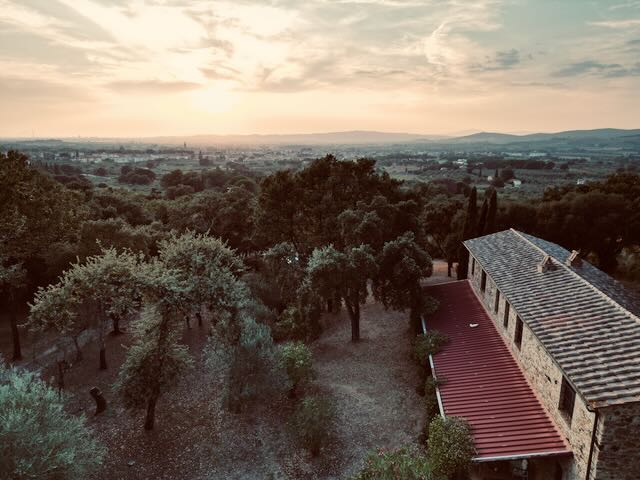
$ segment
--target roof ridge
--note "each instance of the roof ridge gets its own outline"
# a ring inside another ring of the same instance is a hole
[[[563,268],[577,278],[613,306],[627,314],[639,324],[640,324],[640,318],[635,314],[615,300],[610,296],[594,285],[586,279],[571,269],[563,262],[559,261],[540,247],[525,237],[522,233],[512,228],[508,229],[516,234],[520,238],[540,252],[544,255],[547,255],[555,260]]]

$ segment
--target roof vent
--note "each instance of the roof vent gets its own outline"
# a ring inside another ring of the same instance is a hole
[[[537,270],[539,273],[543,273],[549,270],[555,270],[556,268],[550,256],[549,255],[545,255],[541,262],[537,265]]]
[[[579,256],[579,252],[575,250],[573,250],[570,255],[565,262],[567,266],[578,267],[580,267],[582,263],[582,259]]]

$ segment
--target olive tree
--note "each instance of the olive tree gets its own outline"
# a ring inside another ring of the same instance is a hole
[[[34,298],[28,323],[33,330],[45,330],[52,329],[62,334],[72,336],[79,356],[78,335],[92,325],[97,328],[100,344],[100,369],[106,369],[106,326],[112,323],[114,335],[121,333],[119,327],[121,321],[130,317],[141,309],[142,285],[138,273],[143,262],[143,256],[126,251],[118,253],[113,247],[105,250],[99,255],[89,257],[82,263],[73,264],[71,268],[64,272],[58,283],[39,289]]]
[[[56,391],[34,373],[24,370],[8,369],[0,357],[0,478],[19,480],[35,479],[54,480],[62,479],[69,480],[88,478],[90,473],[101,464],[105,450],[94,438],[83,417],[69,414],[65,411],[63,401]]]
[[[308,263],[306,281],[322,298],[339,298],[344,302],[351,321],[352,342],[358,342],[360,338],[360,307],[366,300],[368,293],[367,282],[377,274],[377,265],[371,248],[365,244],[360,246],[348,248],[345,252],[338,251],[332,246],[328,246],[314,250]]]
[[[237,343],[241,337],[242,330],[239,319],[239,312],[247,305],[247,288],[236,278],[242,270],[242,262],[220,239],[188,232],[180,236],[176,235],[160,243],[159,258],[139,268],[145,306],[141,318],[134,325],[135,343],[129,350],[125,361],[121,368],[115,387],[129,409],[146,408],[145,429],[149,430],[154,428],[156,405],[161,396],[175,386],[181,376],[192,364],[187,348],[179,343],[182,322],[188,316],[204,307],[215,315],[214,329],[219,334],[216,338]]]
[[[374,282],[373,292],[377,300],[381,301],[386,308],[402,311],[409,308],[411,325],[415,333],[419,332],[421,315],[430,309],[431,305],[421,288],[420,279],[431,276],[433,268],[431,256],[414,241],[414,236],[410,231],[390,242],[386,242],[378,259],[379,270]]]

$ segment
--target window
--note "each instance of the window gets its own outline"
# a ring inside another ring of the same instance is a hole
[[[503,321],[503,325],[505,329],[508,329],[509,321],[510,308],[510,304],[505,300],[505,307]]]
[[[521,348],[522,343],[523,329],[523,323],[519,316],[516,319],[516,326],[515,331],[514,342],[518,348]]]
[[[484,293],[486,289],[487,278],[486,274],[487,273],[483,271],[481,277],[481,289],[482,293]]]
[[[500,293],[498,289],[496,288],[495,300],[494,307],[494,313],[498,314],[499,309]]]
[[[574,408],[575,400],[575,391],[569,383],[565,377],[563,377],[560,391],[559,410],[567,420],[570,424],[572,417]]]
[[[475,259],[476,258],[472,257],[471,270],[472,277],[474,275],[475,271]]]

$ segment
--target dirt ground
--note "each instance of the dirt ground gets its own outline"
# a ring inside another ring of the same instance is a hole
[[[72,366],[65,376],[68,410],[88,417],[88,423],[108,450],[103,466],[92,478],[96,480],[134,479],[343,479],[356,472],[371,449],[397,447],[417,441],[423,422],[424,409],[422,399],[415,391],[419,379],[417,370],[411,360],[407,314],[384,310],[380,304],[369,302],[362,308],[361,329],[362,342],[355,344],[350,343],[350,325],[345,311],[323,318],[327,328],[312,346],[317,377],[311,389],[332,397],[336,407],[337,421],[330,443],[317,458],[313,459],[291,439],[285,425],[295,405],[294,401],[286,398],[265,402],[242,414],[232,414],[221,408],[222,386],[213,380],[204,368],[201,352],[207,338],[206,329],[195,326],[185,332],[183,342],[190,347],[196,365],[176,390],[162,397],[157,406],[156,430],[144,432],[142,412],[132,415],[124,411],[111,389],[130,340],[128,334],[108,338],[108,371],[98,371],[98,351],[95,342],[84,346],[84,360]],[[88,392],[95,385],[103,391],[109,404],[107,413],[93,417],[94,403]],[[436,265],[434,276],[428,283],[446,281],[446,266]],[[50,368],[44,375],[50,378],[53,372]]]

